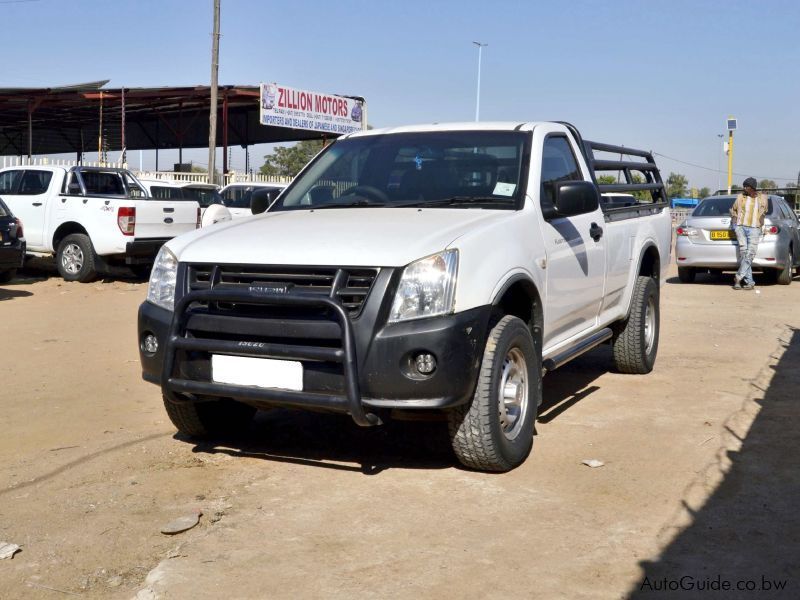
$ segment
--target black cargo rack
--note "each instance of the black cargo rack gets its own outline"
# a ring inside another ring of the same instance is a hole
[[[561,123],[568,127],[581,146],[584,157],[589,167],[593,180],[601,194],[614,193],[631,194],[642,191],[650,192],[651,202],[638,200],[634,203],[623,203],[619,205],[612,201],[607,202],[603,208],[605,212],[627,211],[635,209],[660,210],[669,205],[666,190],[652,152],[622,146],[583,140],[577,128],[568,123]],[[608,184],[598,183],[597,178],[603,172],[616,172],[624,176],[624,182]],[[594,152],[603,152],[631,157],[642,157],[642,161],[597,159]],[[645,181],[635,183],[634,178],[635,173],[640,173]]]

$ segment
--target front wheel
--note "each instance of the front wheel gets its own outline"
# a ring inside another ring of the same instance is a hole
[[[182,433],[188,436],[198,438],[204,438],[233,433],[240,431],[249,424],[256,412],[255,408],[242,403],[227,399],[199,402],[174,402],[163,396],[163,402],[167,413],[174,426]]]
[[[476,388],[471,402],[448,412],[449,428],[452,446],[460,462],[470,468],[486,471],[505,472],[519,466],[529,454],[533,443],[534,423],[541,396],[541,372],[540,361],[530,330],[522,320],[513,316],[504,316],[492,329],[487,340]]]
[[[56,255],[57,270],[64,280],[85,283],[91,281],[97,277],[96,258],[93,246],[87,234],[69,234],[59,243]]]
[[[653,278],[639,275],[635,281],[630,311],[627,318],[615,326],[614,335],[612,342],[614,365],[619,372],[630,374],[647,374],[653,369],[658,349],[660,322],[659,293],[657,283]]]

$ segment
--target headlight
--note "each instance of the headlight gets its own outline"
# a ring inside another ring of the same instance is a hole
[[[395,296],[388,321],[393,322],[447,314],[453,310],[458,262],[458,251],[454,249],[446,251],[421,259],[410,264],[405,268]]]
[[[174,254],[167,248],[164,245],[159,252],[154,263],[151,273],[148,287],[147,300],[156,305],[171,311],[174,307],[174,303],[178,262]]]

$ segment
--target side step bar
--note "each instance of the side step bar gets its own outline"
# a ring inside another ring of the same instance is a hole
[[[543,361],[542,366],[543,374],[549,371],[553,371],[571,360],[592,349],[598,345],[610,339],[613,335],[611,328],[607,327],[581,340],[576,344],[553,357]]]

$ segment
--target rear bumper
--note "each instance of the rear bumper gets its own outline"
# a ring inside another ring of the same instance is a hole
[[[372,322],[369,309],[354,320],[331,299],[288,294],[254,297],[247,292],[213,292],[192,293],[178,302],[174,314],[145,301],[139,309],[139,347],[144,379],[160,385],[166,397],[174,401],[201,401],[205,398],[230,397],[261,408],[277,406],[347,412],[361,425],[378,423],[375,413],[383,409],[443,409],[467,402],[473,394],[484,346],[491,310],[489,305],[456,314],[392,324]],[[219,320],[224,329],[212,340],[187,335],[187,328],[202,327],[210,320],[205,316],[191,311],[190,304],[199,298],[213,300],[263,303],[266,311],[272,306],[324,305],[335,319],[303,322],[294,339],[296,324],[247,323],[247,336],[231,318],[229,325]],[[211,354],[276,358],[301,362],[303,366],[303,391],[217,383],[212,380]],[[414,370],[414,357],[421,352],[433,354],[438,364],[433,374],[424,377]],[[148,333],[154,334],[159,342],[158,350],[151,355],[144,351],[142,341]],[[338,339],[342,343],[312,346],[302,343],[325,339]],[[284,342],[276,343],[272,326],[280,326]],[[384,298],[373,297],[375,304],[384,304]],[[265,336],[252,335],[259,329]]]
[[[9,245],[0,245],[0,271],[4,271],[19,268],[23,266],[26,253],[26,242],[23,240],[17,240]]]
[[[136,239],[126,244],[125,259],[126,264],[141,264],[152,263],[161,248],[171,238],[154,238],[152,239]]]
[[[690,242],[679,236],[676,245],[676,262],[679,267],[712,268],[727,270],[734,270],[738,268],[738,243],[719,242],[719,245],[710,243],[699,244]],[[784,268],[787,258],[786,252],[780,253],[775,240],[762,240],[759,244],[757,253],[753,263],[753,268],[772,269]]]

